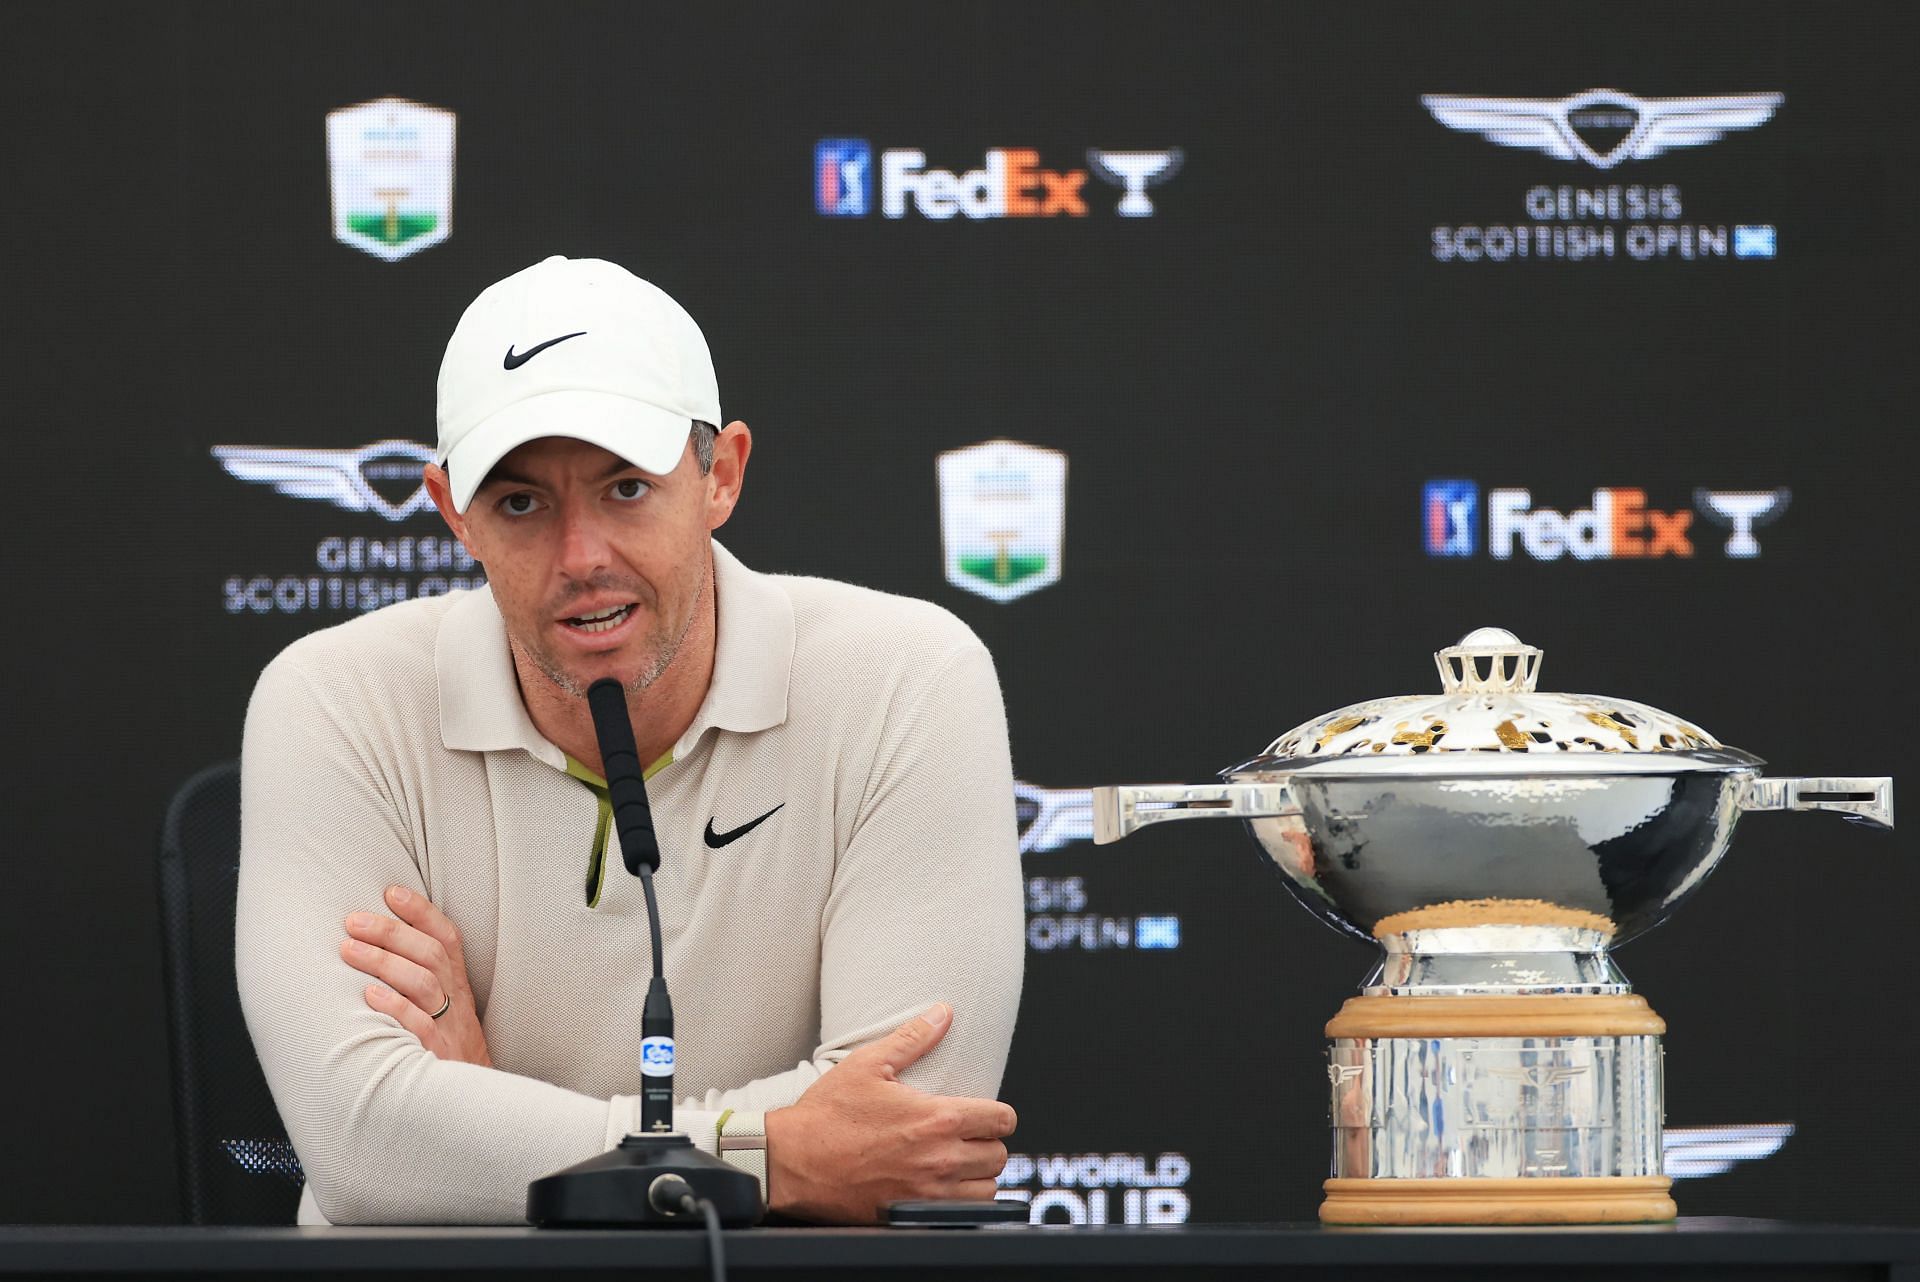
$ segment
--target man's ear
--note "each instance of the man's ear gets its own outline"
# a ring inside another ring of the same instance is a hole
[[[708,475],[707,522],[709,530],[717,529],[727,521],[739,499],[752,446],[751,432],[745,422],[737,420],[727,425],[715,438],[713,467]]]
[[[445,471],[437,464],[429,463],[423,466],[422,479],[436,507],[452,532],[463,544],[470,555],[479,560],[479,555],[469,538],[468,525],[465,516],[455,508],[450,491],[450,481]]]

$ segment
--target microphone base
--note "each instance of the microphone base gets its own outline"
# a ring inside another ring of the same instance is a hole
[[[698,1213],[659,1210],[650,1202],[649,1189],[658,1178],[670,1175],[684,1179],[696,1196],[712,1202],[723,1225],[739,1228],[757,1223],[764,1213],[759,1182],[754,1176],[694,1147],[687,1135],[674,1133],[658,1135],[628,1135],[613,1149],[530,1183],[527,1198],[527,1220],[541,1227],[610,1227],[651,1226],[702,1227],[705,1219]]]

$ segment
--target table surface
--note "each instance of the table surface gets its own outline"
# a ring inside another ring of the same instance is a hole
[[[730,1269],[902,1268],[936,1272],[1001,1266],[1140,1269],[1160,1266],[1365,1266],[1370,1265],[1637,1266],[1847,1264],[1893,1266],[1892,1276],[1920,1276],[1920,1229],[1813,1224],[1742,1218],[1688,1218],[1666,1225],[1348,1229],[1306,1224],[1138,1226],[1005,1226],[985,1229],[763,1228],[728,1231],[725,1245]],[[400,1271],[415,1269],[540,1270],[545,1273],[630,1268],[642,1262],[660,1269],[701,1268],[707,1249],[701,1232],[419,1227],[361,1228],[0,1226],[0,1274],[45,1273]]]

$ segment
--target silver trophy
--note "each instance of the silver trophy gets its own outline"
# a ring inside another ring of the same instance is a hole
[[[1658,924],[1708,876],[1727,849],[1738,817],[1751,810],[1828,810],[1875,828],[1893,827],[1890,778],[1762,778],[1763,762],[1658,709],[1623,699],[1536,691],[1541,652],[1500,629],[1482,629],[1436,655],[1445,693],[1356,703],[1296,727],[1213,784],[1104,787],[1093,790],[1095,841],[1106,843],[1160,822],[1240,817],[1301,904],[1334,928],[1378,943],[1383,958],[1328,1028],[1333,1160],[1320,1217],[1329,1223],[1569,1223],[1671,1219],[1676,1212],[1662,1168],[1662,1021],[1631,988],[1610,950]]]

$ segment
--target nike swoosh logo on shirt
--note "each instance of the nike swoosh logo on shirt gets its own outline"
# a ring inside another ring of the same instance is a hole
[[[503,359],[503,370],[515,370],[546,349],[574,337],[583,336],[587,331],[580,331],[550,339],[535,346],[522,353],[516,354],[511,344]]]
[[[704,833],[705,844],[710,848],[719,849],[747,834],[783,807],[783,802],[767,812],[743,825],[724,833],[716,833],[712,819],[709,820]]]

